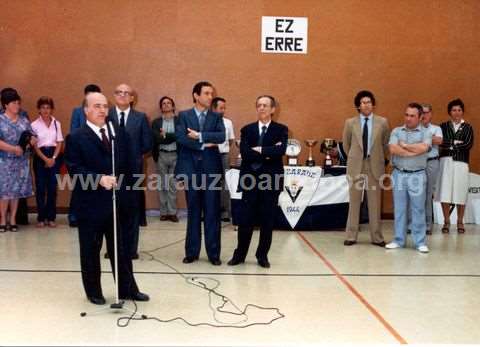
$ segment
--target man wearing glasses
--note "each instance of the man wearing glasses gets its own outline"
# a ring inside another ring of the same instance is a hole
[[[115,88],[114,95],[115,106],[109,109],[109,118],[120,131],[124,131],[127,136],[129,144],[129,159],[133,161],[133,174],[138,176],[143,174],[144,163],[143,156],[151,150],[153,142],[151,131],[148,123],[146,114],[133,109],[134,93],[133,89],[127,84],[120,84]],[[135,191],[133,195],[136,208],[132,209],[131,215],[126,215],[120,216],[122,225],[127,228],[126,253],[130,253],[131,259],[138,259],[139,226],[140,220],[140,215],[139,210],[140,200],[143,196],[141,191]],[[142,185],[136,184],[137,188]]]
[[[432,214],[433,206],[433,194],[435,190],[435,186],[439,169],[439,146],[442,142],[443,138],[442,129],[437,125],[431,124],[432,114],[432,106],[429,104],[422,104],[423,113],[422,116],[422,125],[432,136],[432,145],[431,149],[428,153],[426,172],[427,179],[426,200],[425,211],[427,228],[426,233],[431,236],[432,232],[432,226],[433,212]]]

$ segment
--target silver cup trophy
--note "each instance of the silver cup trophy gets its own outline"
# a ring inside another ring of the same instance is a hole
[[[313,158],[312,150],[318,141],[316,140],[314,140],[308,139],[304,141],[309,149],[309,154],[308,158],[306,162],[306,166],[312,167],[315,166],[315,162]]]
[[[322,143],[320,148],[321,152],[325,154],[326,155],[324,165],[326,167],[331,167],[333,163],[332,159],[330,155],[330,151],[337,146],[337,144],[336,140],[329,138],[325,138]]]

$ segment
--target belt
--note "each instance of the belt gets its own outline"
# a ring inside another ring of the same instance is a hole
[[[425,171],[425,169],[413,170],[409,170],[401,169],[397,167],[393,167],[397,170],[403,173],[414,173],[418,172]]]
[[[440,159],[439,158],[439,156],[435,156],[437,157],[428,158],[427,161],[436,160]]]
[[[176,152],[176,150],[169,150],[159,149],[160,152],[171,153]]]

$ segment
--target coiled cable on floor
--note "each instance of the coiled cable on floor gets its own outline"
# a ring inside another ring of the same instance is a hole
[[[127,327],[131,321],[148,320],[152,320],[163,323],[167,323],[177,321],[181,321],[192,327],[206,326],[214,328],[245,328],[253,326],[271,325],[273,322],[286,317],[277,307],[265,307],[250,303],[246,304],[243,309],[238,306],[228,297],[220,293],[217,289],[222,285],[219,280],[209,277],[187,276],[168,263],[156,257],[153,253],[184,241],[186,239],[182,239],[148,251],[141,252],[149,257],[148,261],[153,261],[161,264],[169,268],[185,280],[188,285],[192,285],[206,291],[208,294],[209,307],[212,312],[213,318],[216,324],[205,322],[194,323],[180,316],[169,319],[162,319],[158,317],[141,314],[138,317],[138,307],[136,302],[134,302],[134,310],[132,314],[128,316],[119,317],[117,320],[117,326],[122,327]],[[274,316],[266,322],[249,322],[248,309],[255,308],[261,311],[272,311]],[[218,318],[217,314],[224,314],[239,318],[236,322],[232,323],[223,321]],[[214,298],[220,299],[222,304],[215,306],[214,304]],[[226,308],[229,303],[233,307],[232,311]],[[208,281],[214,284],[209,286]]]

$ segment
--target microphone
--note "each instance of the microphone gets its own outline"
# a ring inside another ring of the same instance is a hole
[[[112,125],[112,121],[108,121],[108,126],[113,139],[117,136],[116,135],[113,124]]]

